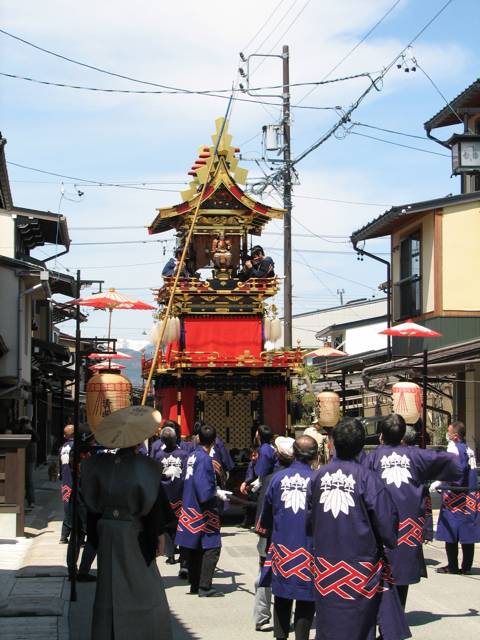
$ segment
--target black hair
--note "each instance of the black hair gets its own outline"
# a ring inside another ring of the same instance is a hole
[[[20,426],[21,429],[25,429],[25,428],[27,424],[31,424],[31,420],[30,419],[26,417],[22,417],[19,422]]]
[[[304,435],[294,442],[293,447],[293,451],[295,460],[308,463],[316,458],[318,450],[318,445],[314,438],[308,435]]]
[[[194,436],[198,435],[201,426],[202,426],[206,423],[202,422],[204,421],[198,420],[194,423],[193,428],[193,434]]]
[[[94,435],[93,431],[92,431],[88,422],[84,422],[86,423],[82,423],[79,427],[79,433],[80,441],[83,442],[88,442]]]
[[[457,433],[460,440],[464,440],[466,435],[466,429],[465,425],[461,422],[457,421],[452,423],[452,425],[454,433]]]
[[[247,448],[248,454],[251,455],[255,453],[258,453],[259,447],[258,443],[254,442],[255,443],[251,443]]]
[[[175,430],[176,436],[177,439],[181,439],[181,429],[180,425],[176,422],[172,420],[167,420],[163,423],[163,427],[169,427]]]
[[[274,435],[273,429],[271,427],[264,425],[260,425],[257,430],[259,435],[260,442],[261,443],[259,444],[270,443]]]
[[[251,254],[253,258],[254,257],[260,254],[260,253],[264,255],[265,255],[263,248],[259,245],[255,245],[251,250]]]
[[[383,419],[380,426],[384,444],[399,444],[405,436],[406,428],[406,424],[404,418],[399,414],[391,414]]]
[[[412,445],[412,447],[415,443],[417,433],[415,429],[412,425],[407,425],[405,434],[403,438],[403,441],[408,445]]]
[[[181,256],[183,253],[183,248],[181,247],[177,247],[174,254],[175,258],[179,255]]]
[[[200,428],[198,436],[199,438],[199,442],[201,446],[209,446],[215,441],[216,437],[216,431],[214,427],[209,425],[203,424]]]
[[[358,455],[363,448],[365,440],[365,430],[359,419],[349,418],[345,418],[336,425],[333,430],[333,438],[336,451],[338,458],[343,459],[351,459]]]

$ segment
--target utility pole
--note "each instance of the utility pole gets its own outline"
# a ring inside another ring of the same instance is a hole
[[[284,271],[285,275],[284,290],[284,348],[292,348],[292,264],[291,255],[292,251],[291,240],[291,217],[292,201],[291,194],[292,190],[290,165],[291,161],[290,136],[290,98],[289,65],[289,49],[288,45],[283,45],[283,120],[284,164],[284,207],[286,210],[284,216]]]

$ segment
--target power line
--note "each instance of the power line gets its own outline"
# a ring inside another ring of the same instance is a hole
[[[302,253],[325,254],[333,254],[348,255],[352,257],[357,257],[356,253],[352,251],[346,251],[324,250],[316,250],[302,249]],[[378,253],[375,255],[381,255],[390,256],[390,253]],[[270,251],[274,247],[265,247],[265,251]],[[97,243],[100,244],[102,243]]]
[[[11,161],[7,161],[7,164],[28,170],[58,177],[70,179],[78,182],[92,183],[89,185],[80,185],[83,186],[104,186],[124,188],[130,188],[140,190],[156,191],[177,193],[179,191],[175,189],[153,189],[149,188],[143,189],[142,187],[128,186],[120,183],[116,184],[85,179],[69,176],[35,168],[16,163]]]
[[[255,35],[241,51],[245,51],[261,32],[265,27],[271,19],[282,4],[283,4],[284,0],[280,0],[279,4],[276,7],[269,17],[263,25]]]
[[[349,129],[348,133],[359,136],[371,139],[393,145],[426,153],[439,156],[447,157],[451,157],[450,155],[423,149],[418,148],[407,145],[405,145],[391,141],[386,140],[360,133],[350,130]]]
[[[314,197],[295,195],[295,198],[299,198],[316,200],[332,202],[343,203],[357,205],[385,207],[393,206],[389,204],[369,203],[361,202],[347,201],[335,199],[326,198]]]
[[[171,241],[171,239],[169,240],[160,239],[156,240],[147,240],[125,241],[118,241],[96,242],[71,242],[71,245],[77,246],[100,245],[104,245],[133,244],[137,244],[142,243],[140,244],[153,243],[166,243]]]
[[[337,274],[332,273],[322,269],[308,265],[310,269],[315,270],[345,281],[367,288],[371,291],[376,289],[375,287],[366,285],[341,276]],[[294,259],[291,261],[304,266],[305,264]],[[270,252],[281,257],[284,255],[273,251]]]
[[[408,137],[419,139],[425,141],[429,141],[429,139],[424,136],[421,136],[399,132],[370,125],[358,122],[354,122],[355,126],[365,127],[385,132],[391,133],[397,135]]]
[[[401,0],[397,0],[393,6],[389,10],[361,40],[350,51],[327,75],[323,78],[324,80],[344,62],[368,37],[383,21],[393,10],[399,3]],[[312,93],[317,87],[314,87],[297,103],[296,107]]]

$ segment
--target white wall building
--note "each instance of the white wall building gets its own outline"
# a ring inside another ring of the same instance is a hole
[[[387,327],[387,298],[380,298],[371,300],[365,300],[313,312],[294,315],[292,321],[293,347],[300,340],[302,349],[315,349],[321,347],[325,342],[337,347],[351,355],[368,351],[383,349],[387,347],[387,337],[377,333]]]

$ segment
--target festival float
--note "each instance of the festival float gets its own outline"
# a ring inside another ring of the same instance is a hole
[[[251,442],[260,423],[270,425],[276,434],[284,434],[291,430],[291,375],[300,371],[302,364],[300,347],[294,350],[266,350],[265,345],[278,343],[282,333],[275,304],[268,304],[279,290],[283,277],[241,280],[241,269],[249,254],[249,246],[261,243],[262,231],[271,220],[281,220],[285,210],[267,206],[255,200],[238,185],[245,185],[247,171],[238,166],[240,149],[231,146],[232,137],[227,131],[228,121],[221,117],[216,122],[217,133],[212,135],[213,145],[200,145],[198,158],[189,173],[193,178],[189,189],[182,192],[183,202],[174,206],[158,209],[158,215],[148,228],[150,235],[175,230],[178,245],[184,248],[185,265],[192,277],[166,277],[162,286],[154,291],[159,308],[156,317],[158,325],[152,332],[154,340],[163,343],[156,358],[142,361],[142,376],[154,385],[156,406],[160,407],[163,418],[176,420],[181,426],[183,436],[191,435],[194,422],[201,419],[216,428],[218,436],[232,449],[242,449]],[[209,269],[205,278],[198,271]]]

